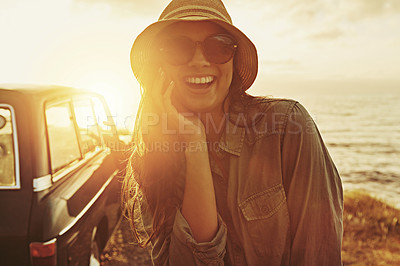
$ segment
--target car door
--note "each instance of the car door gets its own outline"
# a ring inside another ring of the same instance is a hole
[[[109,212],[110,198],[119,193],[117,178],[118,168],[117,159],[106,145],[96,118],[92,97],[88,95],[79,95],[72,98],[48,102],[45,106],[46,127],[51,169],[52,187],[42,195],[38,195],[39,212],[33,213],[33,215],[42,215],[41,231],[43,240],[48,240],[57,237],[57,261],[61,264],[75,265],[88,263],[91,250],[91,244],[94,237],[93,233],[101,234],[102,244],[108,239],[110,224],[114,224],[116,217],[110,218]],[[118,208],[113,212],[118,215]]]
[[[26,244],[28,231],[29,217],[32,195],[32,186],[25,177],[29,178],[31,162],[28,160],[24,160],[24,154],[29,154],[28,142],[23,138],[28,136],[28,121],[23,119],[24,114],[23,104],[18,104],[12,97],[8,98],[3,96],[0,101],[0,218],[0,265],[8,265],[11,263],[24,264],[28,263],[28,249]],[[20,103],[25,103],[22,99]]]

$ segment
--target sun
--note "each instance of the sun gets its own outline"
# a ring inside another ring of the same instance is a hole
[[[140,91],[138,86],[132,78],[129,79],[124,76],[117,73],[111,72],[108,70],[94,70],[76,78],[73,86],[78,88],[85,89],[101,94],[105,99],[110,109],[112,115],[118,128],[131,128],[135,115],[140,99]]]

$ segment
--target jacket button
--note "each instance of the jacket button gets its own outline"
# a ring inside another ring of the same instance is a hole
[[[236,245],[234,247],[234,252],[237,253],[241,253],[241,251],[242,251],[240,246]]]

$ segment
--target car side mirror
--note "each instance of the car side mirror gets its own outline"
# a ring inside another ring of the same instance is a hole
[[[0,129],[4,128],[7,122],[6,118],[4,116],[0,115]]]

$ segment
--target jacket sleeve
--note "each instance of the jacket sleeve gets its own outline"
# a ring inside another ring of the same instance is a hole
[[[224,265],[223,259],[226,252],[225,245],[226,247],[227,231],[226,226],[218,214],[218,230],[212,241],[199,243],[194,240],[190,227],[187,222],[178,209],[171,222],[166,224],[165,228],[158,237],[151,241],[151,258],[154,265]],[[139,216],[135,218],[136,228],[144,231],[138,231],[139,235],[149,236],[152,230],[151,221],[151,214],[147,211],[142,200],[142,210]]]
[[[343,205],[343,194],[341,181],[337,170],[314,122],[304,107],[297,102],[287,117],[287,122],[282,144],[282,165],[283,181],[286,193],[290,219],[291,250],[290,265],[341,265],[341,247],[343,227],[342,219]]]

